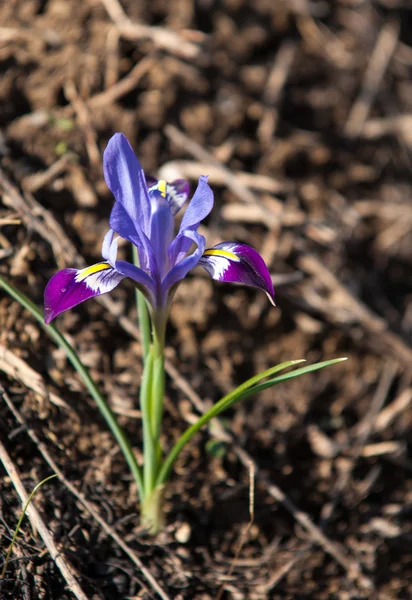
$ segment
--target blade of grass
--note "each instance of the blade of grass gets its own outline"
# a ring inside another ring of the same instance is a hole
[[[141,470],[134,455],[133,450],[125,433],[118,423],[113,412],[102,395],[87,369],[82,363],[74,349],[57,329],[54,325],[45,325],[43,311],[26,296],[18,290],[9,282],[0,275],[0,286],[14,299],[30,312],[33,316],[41,325],[49,336],[64,350],[69,360],[82,379],[88,391],[95,401],[99,410],[113,434],[126,460],[137,485],[141,502],[144,500],[144,492],[142,475]]]
[[[5,558],[2,570],[0,575],[0,579],[4,578],[5,573],[7,569],[8,563],[14,546],[28,507],[38,490],[46,483],[52,479],[57,477],[57,474],[52,474],[54,475],[49,476],[37,484],[30,494],[24,506],[16,527],[14,533],[13,537]]]
[[[163,464],[156,481],[156,486],[165,483],[167,480],[174,462],[183,448],[192,438],[196,432],[213,418],[217,416],[235,403],[247,398],[263,390],[298,376],[321,369],[346,360],[346,358],[339,358],[318,363],[297,369],[262,383],[258,383],[264,378],[274,374],[279,371],[303,362],[303,360],[289,361],[276,366],[246,381],[233,391],[226,395],[205,413],[201,416],[197,422],[186,430],[179,438],[167,456]]]

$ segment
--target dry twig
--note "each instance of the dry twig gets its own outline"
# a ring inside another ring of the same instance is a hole
[[[57,548],[47,527],[33,503],[30,503],[27,508],[27,514],[33,526],[39,533],[50,555],[56,564],[73,595],[79,600],[88,600],[76,579],[69,565]],[[23,507],[27,502],[28,496],[17,470],[14,464],[1,441],[0,442],[0,459],[12,482],[21,500]],[[5,393],[1,386],[0,387],[0,393]]]
[[[344,132],[346,136],[353,138],[361,134],[366,120],[385,73],[396,49],[398,41],[399,31],[400,25],[399,21],[392,21],[388,20],[383,26],[377,40],[368,65],[360,93],[352,107],[344,127]]]
[[[225,184],[243,201],[249,203],[255,203],[259,201],[255,194],[252,193],[249,188],[242,184],[234,173],[230,169],[226,167],[209,152],[202,147],[196,142],[172,125],[167,125],[164,129],[166,136],[174,143],[191,154],[199,161],[203,163],[206,169],[210,165],[220,170],[221,176]]]
[[[131,40],[150,39],[157,47],[188,59],[194,59],[199,55],[200,49],[197,45],[187,40],[177,33],[167,28],[156,26],[149,26],[137,23],[130,20],[117,0],[102,0],[103,3],[110,17],[115,24],[121,36],[127,39]]]

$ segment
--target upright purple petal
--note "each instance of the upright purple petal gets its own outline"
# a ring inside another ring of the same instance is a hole
[[[125,276],[116,271],[108,262],[101,262],[81,270],[68,268],[61,271],[54,275],[48,283],[45,290],[44,299],[45,324],[49,324],[56,316],[65,311],[72,308],[88,299],[112,291],[120,282]]]
[[[173,217],[166,199],[162,193],[156,191],[156,209],[152,214],[150,228],[150,238],[160,280],[163,278],[169,268],[168,247],[173,235],[174,221]]]
[[[173,265],[181,261],[183,257],[187,254],[193,242],[191,233],[197,229],[201,220],[207,216],[213,207],[213,193],[207,182],[207,176],[201,176],[195,193],[184,215],[180,226],[178,235],[171,243],[168,249],[170,264]]]
[[[117,257],[118,245],[118,238],[114,238],[114,232],[111,228],[105,236],[103,241],[102,248],[102,257],[114,268]]]
[[[149,234],[149,224],[151,212],[151,206],[143,170],[130,145],[126,137],[122,134],[116,133],[109,141],[104,153],[104,174],[106,182],[113,194],[116,200],[120,202],[127,214],[133,222],[138,224],[144,233]]]
[[[207,182],[208,178],[207,176],[200,176],[197,188],[193,196],[183,217],[180,228],[180,232],[187,229],[196,230],[202,220],[209,214],[213,207],[214,198],[213,197],[213,193]]]
[[[111,250],[113,243],[114,237],[114,233],[115,233],[111,228],[106,234],[103,241],[102,246],[102,257],[111,264],[110,258]],[[116,252],[117,250],[117,244],[116,246]]]
[[[259,253],[249,246],[232,242],[223,242],[205,251],[199,263],[202,266],[206,269],[213,279],[224,282],[228,282],[239,283],[264,289],[273,305],[274,303],[274,290],[270,275],[265,263]]]
[[[196,250],[191,254],[180,261],[171,269],[162,282],[162,293],[165,298],[168,292],[174,285],[185,277],[191,269],[193,269],[200,262],[205,246],[205,238],[196,232],[187,232],[187,236],[191,238],[191,242],[197,244]]]
[[[167,184],[167,200],[171,211],[173,215],[177,214],[186,202],[189,196],[190,192],[190,186],[187,180],[176,180]]]
[[[147,236],[139,227],[137,223],[134,223],[125,210],[122,204],[116,200],[110,216],[110,227],[121,237],[131,242],[139,251],[139,258],[141,267],[151,271],[155,270],[154,255],[151,244]]]

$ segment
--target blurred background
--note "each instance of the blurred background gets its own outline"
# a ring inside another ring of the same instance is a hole
[[[102,153],[111,135],[119,130],[128,137],[147,173],[167,179],[187,178],[194,190],[198,176],[206,174],[215,193],[215,209],[202,227],[209,247],[222,240],[237,240],[254,246],[267,261],[276,289],[277,309],[270,306],[265,295],[254,290],[212,283],[200,269],[182,283],[176,296],[169,327],[167,411],[164,446],[169,447],[193,416],[252,374],[280,361],[302,358],[312,362],[347,355],[348,362],[285,384],[231,410],[220,424],[202,432],[182,455],[167,497],[169,526],[154,542],[140,531],[135,509],[136,496],[122,458],[87,393],[62,354],[33,319],[2,291],[0,297],[0,380],[11,401],[63,470],[144,562],[171,599],[216,598],[220,588],[225,599],[348,598],[406,599],[412,596],[412,479],[411,475],[412,329],[412,4],[406,0],[150,0],[10,0],[0,4],[0,272],[40,305],[45,284],[58,267],[89,265],[98,260],[113,201],[102,175]],[[101,303],[91,301],[60,317],[59,323],[104,391],[138,452],[141,437],[137,395],[142,368],[132,286],[123,285]],[[90,599],[155,598],[132,562],[59,481],[42,490],[37,501],[57,542]],[[2,587],[6,598],[41,598],[72,598],[53,562],[27,525],[19,545],[19,556]],[[37,445],[20,427],[5,402],[0,402],[0,435],[29,488],[50,472]],[[6,548],[21,507],[11,482],[1,474],[0,483],[0,549]],[[249,529],[250,462],[255,460],[254,516]],[[232,561],[241,544],[239,561]]]

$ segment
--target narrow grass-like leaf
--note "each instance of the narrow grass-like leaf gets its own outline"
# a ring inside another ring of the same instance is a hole
[[[144,496],[143,480],[141,470],[134,455],[133,450],[125,433],[118,423],[116,417],[97,387],[88,370],[82,363],[74,349],[54,325],[45,325],[43,311],[26,296],[18,290],[9,282],[0,275],[0,286],[14,299],[30,312],[33,316],[41,325],[49,336],[64,350],[69,360],[82,379],[88,391],[95,401],[99,410],[113,434],[128,464],[137,485],[141,501],[143,502]]]
[[[1,574],[0,575],[0,580],[4,577],[10,557],[18,535],[20,529],[25,516],[29,505],[37,492],[42,486],[52,479],[57,477],[57,474],[52,474],[54,475],[49,476],[37,484],[30,494],[24,506],[18,522],[15,529],[13,537],[5,558]]]
[[[156,481],[156,486],[166,482],[168,478],[174,462],[184,447],[192,438],[197,431],[215,417],[236,403],[283,381],[321,369],[346,360],[346,358],[338,358],[306,366],[274,378],[272,377],[275,373],[305,361],[301,360],[289,361],[271,368],[253,377],[225,396],[200,417],[197,422],[186,430],[180,437],[166,458]],[[262,380],[269,377],[268,381],[262,382]]]

